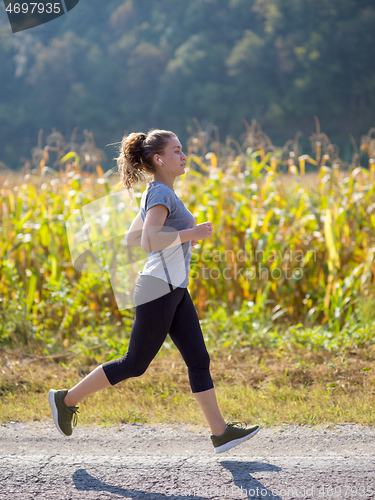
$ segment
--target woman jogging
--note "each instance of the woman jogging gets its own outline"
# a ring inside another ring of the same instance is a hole
[[[244,427],[239,422],[225,423],[218,407],[213,383],[209,369],[210,358],[205,345],[197,313],[188,290],[191,249],[200,239],[212,238],[212,226],[210,222],[195,225],[195,218],[173,191],[174,179],[184,173],[186,156],[182,151],[181,143],[173,132],[153,129],[147,133],[132,133],[122,139],[120,154],[117,160],[122,182],[128,190],[138,181],[152,174],[155,179],[148,183],[142,196],[140,210],[127,235],[127,244],[140,245],[150,255],[136,283],[134,294],[136,310],[127,353],[121,358],[104,363],[95,369],[71,389],[49,390],[49,402],[57,429],[66,436],[70,436],[77,420],[78,403],[91,394],[114,385],[125,379],[142,375],[158,352],[168,333],[180,352],[187,366],[191,389],[202,410],[212,433],[211,438],[216,454],[225,451],[255,435],[259,429],[259,425]]]

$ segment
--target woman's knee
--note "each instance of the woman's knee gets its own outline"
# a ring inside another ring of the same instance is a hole
[[[208,352],[206,348],[200,350],[196,353],[196,357],[194,365],[195,368],[203,369],[204,368],[209,368],[210,362],[210,357]]]
[[[147,370],[149,363],[141,362],[134,357],[129,355],[128,351],[122,358],[116,359],[103,364],[103,368],[109,380],[112,385],[116,384],[128,378],[141,376]]]
[[[144,374],[146,371],[148,367],[148,363],[147,365],[136,365],[133,370],[130,376],[131,377],[138,377]]]
[[[124,355],[119,361],[118,366],[118,371],[123,373],[124,379],[126,378],[137,377],[143,375],[147,369],[149,365],[149,363],[128,355]]]

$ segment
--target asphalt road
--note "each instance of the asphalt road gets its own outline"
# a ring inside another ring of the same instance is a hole
[[[207,431],[189,430],[183,426],[159,426],[123,425],[112,428],[76,428],[70,439],[62,436],[52,424],[29,424],[12,423],[0,426],[0,499],[13,500],[49,499],[54,500],[117,499],[162,500],[170,499],[189,500],[227,499],[234,500],[267,498],[272,499],[375,499],[375,429],[349,425],[337,426],[329,429],[292,426],[263,429],[253,438],[228,452],[215,454]]]

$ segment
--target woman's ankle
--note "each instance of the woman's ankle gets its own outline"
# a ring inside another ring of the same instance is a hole
[[[76,405],[77,404],[73,404],[73,403],[70,398],[71,398],[70,393],[69,395],[69,390],[63,401],[66,406],[71,407],[75,407]]]
[[[218,432],[216,433],[217,432],[212,432],[213,435],[217,437],[221,436],[225,431],[227,427],[227,424],[225,424],[225,428],[222,431],[221,433],[219,428],[217,429],[214,430]]]

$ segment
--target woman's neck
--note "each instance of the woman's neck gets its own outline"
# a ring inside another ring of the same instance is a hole
[[[156,182],[159,182],[165,184],[170,187],[174,190],[174,188],[173,184],[169,178],[169,180],[164,178],[160,178],[159,176],[155,176],[154,174],[154,179],[152,179]]]

